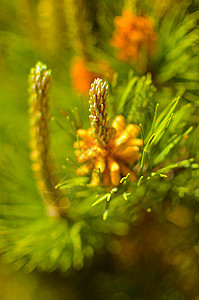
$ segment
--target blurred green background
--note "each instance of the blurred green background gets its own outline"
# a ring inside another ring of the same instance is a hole
[[[107,62],[110,68],[118,72],[120,77],[119,81],[125,82],[128,72],[132,68],[131,64],[118,62],[109,41],[113,33],[114,27],[114,18],[121,14],[123,8],[136,6],[142,7],[145,14],[155,15],[154,10],[160,5],[160,1],[144,1],[140,6],[134,1],[82,0],[78,1],[66,0],[15,0],[11,1],[0,0],[0,152],[1,178],[6,178],[7,184],[1,184],[1,199],[3,203],[14,197],[19,198],[22,193],[40,202],[33,175],[30,170],[29,150],[28,79],[29,70],[40,60],[53,70],[53,82],[50,95],[51,112],[55,120],[51,122],[52,147],[56,157],[57,162],[61,165],[65,163],[66,156],[73,156],[73,139],[65,134],[56,121],[60,120],[63,125],[65,121],[61,110],[67,111],[74,106],[78,106],[80,112],[84,115],[82,119],[84,124],[88,124],[87,97],[75,90],[71,70],[74,56],[82,56],[88,63],[91,73],[107,75],[107,67],[99,72],[99,61],[103,60]],[[108,245],[109,253],[104,250],[99,251],[92,262],[80,271],[71,271],[63,274],[59,271],[43,272],[36,270],[30,273],[17,269],[15,265],[5,263],[7,259],[0,257],[0,300],[22,300],[101,299],[124,300],[158,299],[167,300],[199,300],[198,280],[199,276],[198,261],[198,247],[197,222],[190,226],[191,219],[198,219],[198,202],[191,201],[187,210],[182,206],[174,211],[172,216],[166,217],[172,222],[166,225],[161,218],[143,219],[141,215],[130,234],[129,244],[122,236],[118,238],[122,247],[121,253],[114,253],[118,240],[114,238]],[[190,77],[192,86],[187,88],[183,101],[192,103],[196,100],[196,110],[189,125],[194,125],[196,129],[189,151],[198,161],[198,150],[192,147],[194,139],[198,141],[198,84]],[[170,77],[171,86],[167,87],[167,82],[159,82],[157,74],[162,71],[150,69],[154,74],[154,79],[160,89],[162,105],[166,105],[164,99],[179,92],[181,85],[174,84],[182,79]],[[188,6],[186,14],[193,13],[196,20],[199,2],[195,0]],[[190,173],[185,174],[178,180],[190,182],[198,191],[197,182],[192,180]],[[165,10],[172,9],[172,5],[188,1],[166,1]],[[6,229],[1,227],[0,240],[0,249],[2,236],[6,233]],[[194,74],[198,77],[199,69],[195,69]],[[194,49],[193,57],[199,56]],[[21,182],[18,188],[17,182],[20,178]],[[156,19],[158,28],[160,22]],[[163,93],[168,91],[168,97]],[[135,67],[135,72],[140,73]],[[168,67],[174,68],[172,64]]]

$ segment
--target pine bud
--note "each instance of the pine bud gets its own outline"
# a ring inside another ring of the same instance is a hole
[[[35,67],[31,69],[29,77],[30,90],[30,106],[29,110],[30,114],[30,140],[32,167],[36,177],[39,190],[43,193],[44,199],[51,208],[55,208],[60,206],[60,200],[62,197],[62,207],[63,205],[64,199],[63,199],[60,191],[55,189],[55,186],[59,183],[59,179],[54,175],[53,166],[49,151],[50,146],[49,135],[49,121],[50,117],[49,110],[49,102],[48,93],[51,82],[51,70],[47,70],[47,67],[40,62],[38,62]],[[56,210],[50,213],[57,214]]]
[[[102,81],[103,80],[98,78],[94,80],[95,81],[91,84],[91,88],[89,92],[90,98],[89,104],[90,106],[90,116],[91,126],[94,130],[95,135],[96,137],[101,143],[106,145],[110,136],[110,129],[108,120],[107,109],[108,87],[107,83]]]

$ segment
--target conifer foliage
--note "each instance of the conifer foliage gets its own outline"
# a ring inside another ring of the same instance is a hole
[[[47,272],[60,272],[70,279],[67,295],[59,295],[56,299],[146,299],[198,299],[199,253],[199,236],[198,232],[199,214],[199,156],[198,152],[199,88],[199,39],[197,1],[176,0],[171,1],[101,0],[97,1],[77,0],[51,1],[39,0],[34,3],[29,0],[25,0],[22,5],[4,1],[0,2],[1,13],[4,18],[0,18],[0,60],[3,85],[0,89],[2,113],[0,124],[2,131],[0,142],[1,147],[0,162],[0,249],[2,262],[11,264],[15,269],[30,273],[34,271]],[[84,288],[84,278],[88,278],[88,286],[92,286],[91,292]],[[60,285],[65,286],[66,282],[62,277]],[[4,300],[14,300],[3,294]],[[28,299],[35,299],[33,294]]]

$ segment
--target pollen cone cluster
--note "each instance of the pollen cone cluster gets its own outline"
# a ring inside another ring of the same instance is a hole
[[[91,86],[90,93],[90,112],[91,126],[88,130],[80,129],[77,131],[78,141],[74,143],[75,153],[78,162],[83,165],[78,168],[77,174],[80,175],[92,174],[91,183],[93,185],[99,185],[101,181],[105,186],[115,186],[119,185],[121,177],[130,173],[130,180],[135,182],[136,178],[134,172],[130,169],[129,165],[135,162],[139,157],[139,147],[143,144],[141,139],[137,139],[139,132],[139,126],[132,124],[126,124],[124,117],[120,115],[115,117],[111,125],[109,123],[107,113],[107,108],[108,88],[107,84],[100,79],[96,79]]]
[[[125,61],[131,61],[132,59],[136,60],[140,58],[140,53],[143,48],[147,50],[147,55],[149,56],[153,53],[154,47],[154,43],[157,38],[157,34],[154,32],[153,27],[152,21],[148,17],[140,16],[136,16],[129,11],[124,11],[122,16],[115,17],[115,31],[112,40],[112,45],[117,49],[117,53],[120,60]]]

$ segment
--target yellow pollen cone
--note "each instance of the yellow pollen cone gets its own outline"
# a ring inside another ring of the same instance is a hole
[[[128,156],[126,153],[126,155],[118,153],[120,154],[116,155],[114,156],[126,163],[130,163],[135,161],[139,159],[140,153],[136,151],[136,152],[129,153]]]
[[[82,129],[78,129],[77,132],[77,136],[78,134],[79,138],[83,139],[83,140],[88,142],[92,142],[93,140],[89,133],[88,134],[87,130]]]
[[[96,170],[100,170],[101,173],[103,173],[105,169],[105,161],[103,157],[98,157],[96,162],[95,167]]]
[[[127,142],[128,146],[135,146],[142,147],[143,145],[143,140],[141,139],[133,139],[135,138],[131,139]]]
[[[127,142],[130,138],[134,138],[138,135],[139,131],[139,127],[138,126],[133,124],[129,124],[121,133],[117,139],[115,139],[115,145],[116,147],[121,145],[123,143]]]
[[[108,162],[108,166],[110,171],[110,175],[112,184],[116,186],[119,185],[120,180],[121,178],[120,173],[120,169],[119,165],[114,159],[110,158],[109,158]]]
[[[130,157],[136,153],[139,152],[139,147],[135,146],[127,146],[124,150],[120,151],[116,151],[114,154],[114,155],[122,158],[129,157]]]
[[[86,144],[87,143],[81,140],[80,141],[76,142],[78,141],[74,142],[73,147],[74,145],[74,148],[78,149],[80,148],[78,147],[83,148]]]
[[[124,129],[126,124],[125,125],[125,120],[123,116],[121,115],[117,116],[116,116],[113,121],[112,124],[112,128],[113,126],[114,130],[115,128],[117,133],[121,133]]]
[[[85,175],[89,173],[90,173],[90,172],[92,168],[92,164],[86,164],[82,166],[77,169],[77,175],[81,175],[79,176]]]
[[[99,180],[99,174],[94,170],[92,174],[92,178],[90,184],[95,186],[99,185],[100,181]]]

